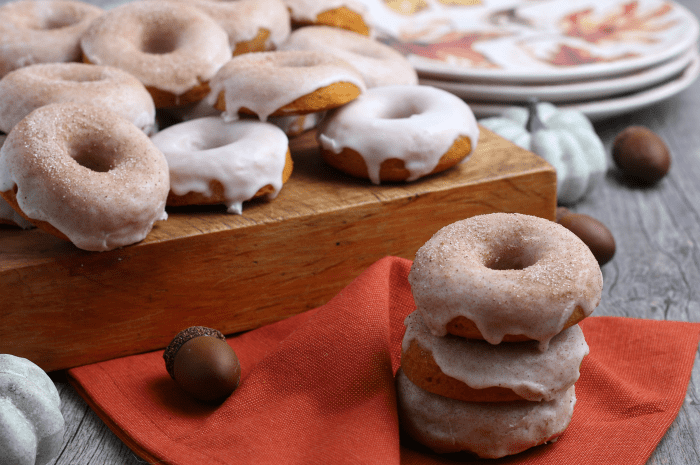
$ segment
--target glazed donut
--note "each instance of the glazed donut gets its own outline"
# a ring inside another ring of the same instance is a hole
[[[221,117],[206,117],[177,124],[159,132],[152,137],[152,141],[165,155],[170,171],[170,193],[168,197],[168,205],[176,206],[187,205],[226,204],[229,213],[242,214],[242,202],[264,195],[271,199],[276,197],[283,185],[291,175],[292,163],[287,137],[282,130],[270,124],[252,120],[225,122]]]
[[[0,224],[12,225],[13,226],[18,226],[24,229],[28,229],[34,226],[19,214],[0,196]],[[1,148],[6,138],[6,136],[0,133],[0,148]]]
[[[295,30],[280,49],[285,50],[313,50],[330,53],[344,60],[356,68],[363,78],[367,88],[390,85],[418,85],[417,73],[407,59],[397,51],[387,45],[362,35],[345,30],[326,26],[309,26]]]
[[[141,82],[127,72],[116,68],[78,63],[53,63],[32,65],[13,71],[0,80],[0,130],[7,132],[34,109],[50,103],[70,102],[106,107],[133,122],[140,129],[147,133],[152,132],[155,122],[155,109],[152,98]]]
[[[184,0],[176,0],[188,3],[195,6],[215,20],[228,34],[230,47],[234,56],[245,53],[273,50],[278,48],[289,36],[291,29],[290,13],[282,0],[196,0],[192,1]]]
[[[263,122],[270,116],[285,116],[311,113],[328,110],[345,104],[364,92],[365,86],[361,76],[351,65],[331,55],[318,52],[304,51],[273,51],[247,54],[235,57],[222,67],[210,82],[211,90],[208,101],[224,113],[224,117],[229,120],[238,119],[239,113],[257,115]]]
[[[38,227],[57,236],[72,241],[78,248],[94,251],[104,251],[139,242],[149,233],[155,221],[166,219],[165,204],[169,186],[168,168],[165,158],[145,134],[130,122],[107,109],[70,103],[54,103],[39,108],[31,113],[13,128],[0,150],[0,194],[13,208]]]
[[[439,453],[466,451],[484,458],[497,458],[518,453],[528,449],[554,440],[563,433],[570,423],[576,401],[574,385],[550,401],[532,402],[525,401],[505,402],[466,402],[434,394],[415,386],[400,369],[396,376],[398,413],[400,425],[412,438]]]
[[[412,181],[424,176],[445,170],[466,159],[477,145],[479,130],[475,117],[466,103],[451,93],[433,87],[404,85],[379,87],[370,89],[354,101],[329,113],[319,126],[317,136],[323,159],[332,166],[352,176],[369,179],[375,184],[387,181]]]
[[[419,312],[415,311],[405,319],[406,330],[402,344],[401,367],[408,378],[418,387],[438,395],[469,402],[496,402],[522,400],[534,401],[551,400],[573,385],[580,377],[579,368],[583,359],[589,352],[583,333],[578,325],[570,327],[552,339],[547,350],[543,352],[539,350],[537,341],[532,341],[491,345],[487,341],[457,337],[437,337],[430,333]]]
[[[365,17],[366,13],[366,6],[360,2],[353,0],[283,0],[289,9],[293,28],[297,28],[312,25],[322,25],[340,28],[348,30],[365,35],[371,35],[372,31]]]
[[[532,216],[513,213],[494,213],[474,217],[451,224],[441,229],[418,250],[408,278],[416,305],[430,331],[438,337],[448,333],[464,337],[484,339],[493,344],[507,341],[538,340],[544,350],[551,338],[589,315],[600,302],[603,282],[600,267],[587,246],[575,235],[555,222]]]
[[[145,0],[124,4],[106,12],[92,23],[81,40],[85,63],[104,65],[120,68],[132,74],[143,83],[151,94],[157,108],[180,105],[203,99],[209,91],[208,82],[223,64],[232,57],[226,32],[211,18],[196,8],[179,2],[158,2],[154,0]]]
[[[37,63],[70,62],[80,61],[81,57],[80,38],[93,19],[101,15],[105,11],[96,6],[84,2],[69,0],[39,0],[35,1],[13,1],[0,6],[0,77],[18,68]]]

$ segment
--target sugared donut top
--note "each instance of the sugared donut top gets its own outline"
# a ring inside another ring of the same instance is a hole
[[[422,350],[430,352],[437,365],[445,375],[463,382],[473,389],[481,389],[496,386],[512,390],[521,397],[530,401],[550,400],[574,384],[580,376],[579,368],[583,359],[590,351],[579,326],[575,325],[561,332],[552,339],[547,350],[543,352],[539,350],[537,341],[532,341],[492,345],[486,341],[451,336],[445,337],[437,337],[432,334],[424,323],[420,312],[413,312],[405,320],[406,330],[402,344],[403,352],[407,351],[410,345],[415,342]]]
[[[326,26],[309,26],[296,29],[282,46],[281,50],[315,50],[333,54],[353,65],[362,75],[367,88],[390,85],[414,85],[418,83],[417,73],[407,59],[397,51],[390,47],[366,36],[342,29]]]
[[[102,14],[104,10],[94,5],[74,0],[39,0],[35,1],[20,1],[10,2],[0,6],[0,78],[12,70],[36,63],[69,62],[79,61],[81,57],[80,38],[93,19]]]
[[[150,132],[154,125],[155,109],[152,98],[140,81],[130,74],[117,68],[76,63],[53,63],[32,65],[13,71],[0,80],[0,131],[8,132],[23,118],[36,108],[50,103],[69,102],[95,105],[108,108],[131,121],[144,132]]]
[[[13,128],[0,150],[0,193],[15,191],[17,204],[28,218],[50,224],[78,247],[87,250],[108,250],[140,241],[149,233],[155,221],[166,219],[165,203],[169,187],[169,176],[166,159],[145,134],[130,122],[105,108],[69,103],[54,103],[39,108],[31,113]]]
[[[211,91],[208,100],[211,105],[215,104],[220,93],[224,93],[226,108],[224,117],[231,120],[238,119],[238,111],[242,108],[251,109],[263,122],[276,110],[297,99],[329,85],[340,82],[346,82],[354,85],[364,92],[365,85],[360,74],[348,63],[330,54],[310,51],[274,51],[240,55],[235,57],[222,67],[210,82]]]
[[[291,24],[289,12],[282,0],[238,0],[234,1],[220,0],[198,0],[189,2],[213,18],[228,34],[231,49],[235,50],[237,44],[255,39],[262,28],[270,34],[266,40],[268,44],[266,50],[276,49],[287,39],[291,31]]]
[[[475,117],[466,103],[451,93],[433,87],[404,85],[377,87],[369,89],[355,100],[329,114],[321,123],[318,130],[318,141],[324,149],[339,153],[344,149],[349,148],[362,155],[367,166],[370,181],[380,184],[380,166],[386,159],[401,159],[410,174],[408,181],[414,180],[431,172],[458,137],[465,136],[470,139],[472,151],[476,148],[479,132]]]
[[[224,201],[230,213],[242,214],[242,203],[252,198],[264,186],[273,186],[269,198],[275,198],[282,187],[282,180],[288,148],[288,138],[281,129],[270,124],[252,120],[244,120],[226,123],[221,117],[205,117],[177,124],[159,132],[152,137],[154,144],[165,154],[170,171],[170,188],[173,193],[181,196],[191,192],[202,193],[211,197],[211,182],[216,179],[224,188]]]
[[[207,82],[231,56],[227,33],[213,19],[194,7],[176,2],[158,2],[154,0],[143,0],[124,4],[106,12],[92,23],[81,40],[84,55],[91,64],[112,66],[126,70],[135,76],[146,86],[181,95],[193,88]]]
[[[541,342],[541,347],[546,348],[548,341],[562,330],[570,315],[579,306],[587,317],[600,302],[603,283],[601,270],[596,260],[586,245],[570,231],[554,222],[528,215],[503,213],[477,216],[448,225],[438,231],[418,250],[408,278],[416,305],[426,324],[435,336],[446,335],[446,324],[458,316],[463,316],[474,322],[484,338],[493,344],[499,344],[505,335],[523,335]]]

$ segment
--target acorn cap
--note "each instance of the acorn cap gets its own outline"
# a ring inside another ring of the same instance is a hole
[[[218,330],[202,326],[192,326],[178,333],[168,346],[166,348],[163,355],[165,361],[166,369],[170,376],[174,379],[174,367],[175,357],[181,346],[188,341],[194,338],[202,336],[208,336],[215,337],[226,342],[225,336]]]

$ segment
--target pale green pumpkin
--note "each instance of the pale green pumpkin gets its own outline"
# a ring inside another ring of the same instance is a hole
[[[39,367],[27,359],[7,354],[0,354],[0,465],[42,465],[54,458],[62,446],[65,424],[60,408],[60,398],[56,388],[49,376]]]
[[[566,109],[559,109],[550,103],[531,102],[528,108],[516,107],[508,108],[501,116],[481,119],[480,124],[517,145],[533,152],[545,159],[557,170],[557,199],[560,204],[569,205],[581,200],[601,181],[607,169],[607,159],[604,146],[587,117],[580,112]]]

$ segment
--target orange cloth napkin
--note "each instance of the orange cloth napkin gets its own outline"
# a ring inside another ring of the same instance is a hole
[[[220,406],[206,406],[184,395],[166,373],[161,351],[132,356],[72,369],[68,373],[72,384],[95,411],[126,444],[147,461],[174,464],[436,464],[460,462],[476,463],[577,464],[644,464],[679,411],[684,400],[700,334],[700,324],[602,317],[590,317],[581,324],[591,351],[584,361],[576,390],[578,400],[571,425],[557,442],[538,447],[513,457],[497,460],[478,460],[464,454],[439,456],[399,435],[393,375],[399,367],[404,317],[415,309],[407,279],[410,261],[390,256],[375,263],[326,305],[227,340],[242,361],[242,381],[237,391]]]

